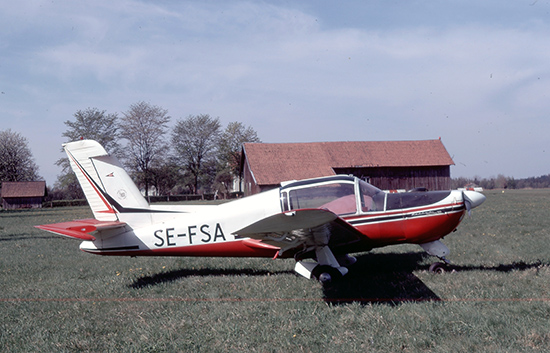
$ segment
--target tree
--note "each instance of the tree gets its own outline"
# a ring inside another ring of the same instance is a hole
[[[494,185],[495,183],[495,188],[502,189],[504,189],[508,187],[508,180],[504,175],[500,174],[499,173],[497,177],[495,180]]]
[[[179,120],[174,128],[172,136],[172,142],[176,158],[184,163],[193,179],[193,192],[197,194],[200,186],[211,185],[215,175],[216,156],[215,153],[220,133],[221,124],[219,118],[213,118],[206,114],[194,116],[192,114],[183,120]]]
[[[159,166],[152,168],[152,185],[154,185],[158,194],[161,195],[167,195],[171,194],[173,188],[178,184],[179,174],[179,167],[170,161],[169,161]]]
[[[123,113],[120,126],[121,133],[120,136],[128,141],[126,152],[124,157],[127,165],[132,171],[132,173],[138,184],[144,187],[146,196],[149,196],[149,188],[154,185],[154,175],[153,170],[160,167],[164,163],[168,149],[168,145],[165,141],[164,136],[168,129],[167,125],[171,118],[168,114],[168,111],[157,106],[141,101],[130,106],[129,110]]]
[[[38,174],[38,167],[35,163],[31,152],[29,148],[27,139],[17,132],[13,132],[9,129],[5,131],[0,131],[0,181],[16,182],[25,181],[34,181],[42,178]]]
[[[61,135],[67,138],[66,142],[69,142],[81,139],[88,139],[95,140],[103,146],[108,153],[118,155],[120,151],[118,127],[117,122],[118,118],[117,114],[106,114],[105,110],[101,111],[96,108],[88,108],[85,110],[78,110],[74,115],[75,121],[68,120],[63,123],[69,128]],[[64,197],[75,199],[85,197],[72,170],[71,170],[69,161],[67,157],[62,157],[55,163],[62,168],[62,172],[58,177],[55,188],[59,190],[63,190]]]
[[[101,111],[96,108],[88,108],[85,110],[78,110],[74,115],[75,121],[68,120],[63,123],[69,128],[61,135],[67,138],[67,142],[83,139],[90,139],[99,142],[106,150],[109,154],[118,154],[120,149],[119,138],[118,115],[115,113],[107,115],[105,110]]]
[[[227,191],[235,177],[240,177],[240,169],[242,145],[248,142],[261,142],[257,135],[256,131],[250,126],[246,127],[242,122],[232,122],[227,125],[225,130],[221,135],[218,147],[218,171],[216,179]]]

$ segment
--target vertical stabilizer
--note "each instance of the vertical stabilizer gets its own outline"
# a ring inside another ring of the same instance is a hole
[[[71,166],[76,175],[96,219],[103,221],[128,221],[123,213],[134,214],[148,210],[149,205],[115,156],[110,156],[100,144],[91,140],[82,140],[65,144],[64,148],[69,158]]]

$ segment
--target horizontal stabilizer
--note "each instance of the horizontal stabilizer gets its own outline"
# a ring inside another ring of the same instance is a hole
[[[35,226],[36,228],[57,234],[73,238],[90,241],[96,240],[95,235],[98,233],[105,231],[124,227],[127,223],[115,221],[99,221],[95,219],[84,219],[75,221]]]

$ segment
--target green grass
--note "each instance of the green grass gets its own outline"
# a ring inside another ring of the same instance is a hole
[[[358,254],[358,261],[338,287],[325,289],[319,283],[294,275],[293,260],[200,258],[145,258],[101,257],[78,251],[79,242],[37,230],[34,225],[92,217],[86,207],[0,212],[0,346],[3,352],[134,352],[185,351],[222,352],[239,350],[254,352],[473,352],[540,352],[550,346],[550,229],[549,209],[550,190],[487,191],[487,201],[465,220],[458,231],[443,239],[452,251],[449,257],[457,270],[437,276],[426,271],[433,259],[424,255],[419,246],[403,245]]]

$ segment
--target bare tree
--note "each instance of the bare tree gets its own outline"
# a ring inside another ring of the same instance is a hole
[[[27,139],[17,132],[13,132],[9,129],[5,131],[0,131],[0,181],[18,182],[21,181],[32,181],[40,179],[42,178],[38,175],[38,167],[35,163],[31,152],[29,148]]]
[[[225,130],[221,135],[218,147],[218,169],[216,179],[227,191],[234,178],[240,177],[240,169],[242,145],[248,142],[261,142],[255,130],[251,126],[246,126],[240,122],[232,122],[227,125]]]
[[[146,196],[149,196],[149,189],[154,183],[154,169],[159,167],[163,164],[167,154],[168,146],[164,137],[168,129],[168,124],[171,118],[168,114],[168,111],[160,107],[141,101],[130,106],[129,110],[123,113],[120,126],[121,133],[121,137],[128,140],[127,148],[124,152],[124,158],[128,167],[132,169],[132,173],[138,184],[144,187]]]
[[[185,119],[177,122],[172,135],[172,142],[176,159],[185,163],[187,168],[193,179],[193,192],[197,193],[200,186],[211,185],[215,175],[216,156],[215,152],[220,133],[221,124],[219,118],[213,118],[206,114],[193,116],[192,114]]]
[[[105,110],[102,111],[96,108],[88,108],[85,110],[78,110],[74,115],[75,121],[68,120],[63,123],[69,128],[61,135],[67,139],[66,142],[69,142],[81,139],[89,139],[98,141],[109,153],[118,155],[120,150],[118,127],[117,122],[118,118],[117,114],[106,114]],[[62,172],[58,177],[55,188],[63,191],[64,197],[76,199],[84,197],[75,175],[71,170],[69,161],[67,157],[62,157],[55,163],[62,168]]]

